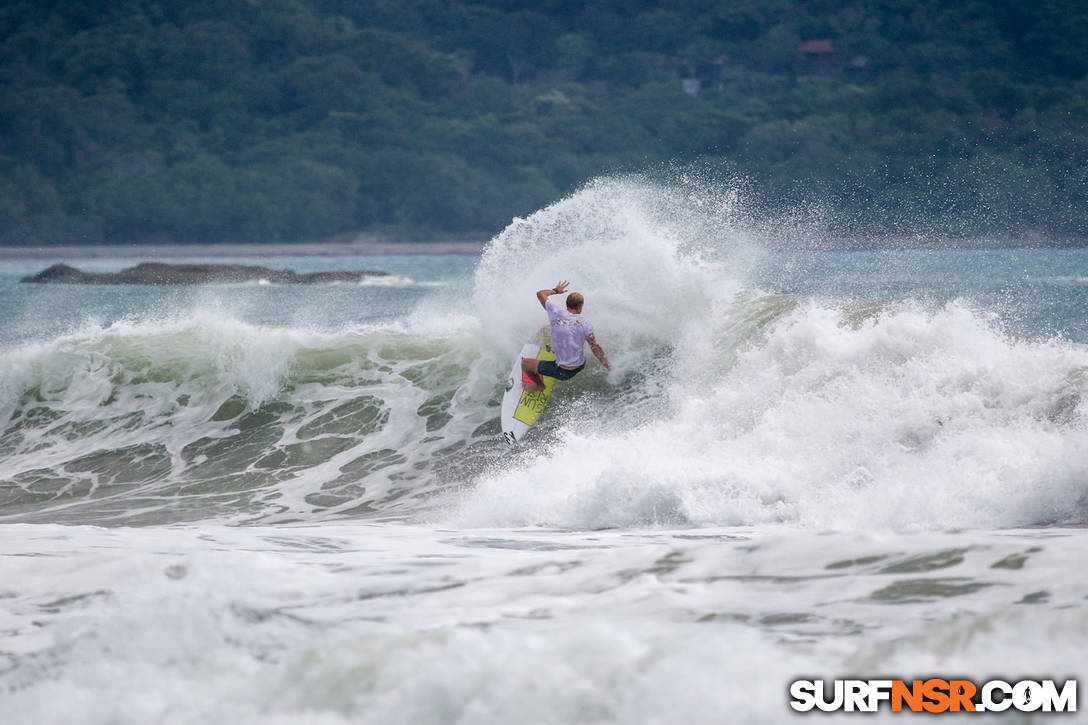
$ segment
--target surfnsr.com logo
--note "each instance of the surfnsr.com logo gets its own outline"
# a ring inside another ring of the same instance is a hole
[[[790,684],[790,707],[799,712],[821,711],[876,712],[886,703],[894,713],[904,711],[934,713],[957,712],[1003,712],[1011,709],[1022,712],[1077,712],[1077,680],[1067,680],[1059,686],[1054,680],[1023,680],[1012,683],[1002,680],[992,680],[979,684],[969,680],[934,678],[922,680],[842,679],[829,683],[822,680],[796,680]]]

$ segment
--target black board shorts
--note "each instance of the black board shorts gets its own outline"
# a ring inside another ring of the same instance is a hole
[[[540,361],[538,365],[538,373],[559,380],[568,380],[572,378],[585,367],[585,363],[577,368],[570,370],[560,367],[555,361]]]

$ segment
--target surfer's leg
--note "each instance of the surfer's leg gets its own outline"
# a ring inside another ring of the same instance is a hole
[[[532,384],[526,384],[523,380],[523,389],[528,392],[537,392],[545,389],[544,381],[538,372],[539,359],[530,358],[522,358],[522,367],[523,371],[528,378],[533,381]]]

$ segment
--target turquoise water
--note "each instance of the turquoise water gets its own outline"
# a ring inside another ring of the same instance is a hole
[[[929,250],[776,253],[768,259],[765,267],[754,278],[768,288],[783,292],[872,300],[895,300],[912,299],[936,304],[962,298],[983,311],[993,312],[1008,328],[1027,335],[1060,336],[1081,342],[1088,342],[1088,248],[949,249]]]
[[[302,272],[347,269],[373,269],[388,272],[390,279],[375,278],[373,285],[265,286],[255,284],[187,287],[55,285],[17,284],[22,277],[34,275],[53,263],[64,263],[87,271],[112,273],[148,260],[138,257],[107,259],[58,259],[0,261],[0,307],[5,313],[0,329],[0,344],[52,339],[89,321],[106,326],[125,318],[167,317],[202,307],[221,307],[238,320],[261,325],[301,325],[332,329],[396,319],[408,313],[420,299],[435,290],[462,284],[470,277],[476,259],[466,255],[431,256],[391,255],[360,257],[302,257],[172,258],[163,261],[180,264],[191,263],[247,264]]]

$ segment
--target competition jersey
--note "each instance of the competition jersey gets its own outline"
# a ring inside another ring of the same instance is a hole
[[[584,346],[586,338],[594,334],[593,326],[583,316],[558,307],[548,299],[545,304],[550,323],[552,349],[556,356],[556,363],[561,366],[568,367],[579,367],[585,363]]]

